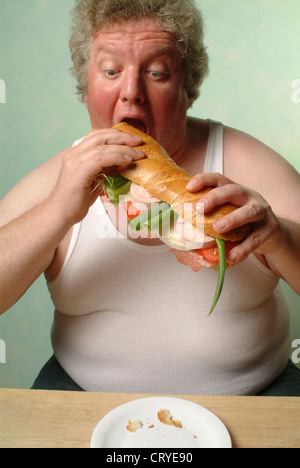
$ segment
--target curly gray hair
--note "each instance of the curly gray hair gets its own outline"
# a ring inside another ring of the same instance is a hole
[[[81,102],[83,102],[87,92],[87,73],[90,57],[92,39],[101,29],[105,25],[127,20],[140,20],[146,18],[156,18],[163,29],[174,34],[177,38],[177,43],[182,59],[182,65],[185,76],[185,87],[191,106],[199,96],[201,85],[208,73],[208,57],[204,43],[203,19],[201,13],[196,6],[194,0],[76,0],[72,13],[72,23],[71,36],[69,44],[73,65],[72,72],[77,80],[77,93]]]

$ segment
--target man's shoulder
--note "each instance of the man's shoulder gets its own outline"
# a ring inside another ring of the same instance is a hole
[[[231,177],[232,172],[238,176],[238,174],[248,176],[250,171],[258,172],[263,170],[266,174],[272,167],[279,168],[292,169],[289,163],[277,152],[269,146],[255,137],[240,130],[226,126],[224,126],[224,158],[228,173],[227,176]]]
[[[224,133],[224,148],[225,176],[237,183],[253,189],[262,195],[272,207],[275,213],[279,216],[286,217],[290,211],[292,217],[294,213],[299,211],[297,204],[299,199],[300,187],[300,179],[299,174],[293,166],[283,157],[273,149],[252,136],[240,131],[226,127]]]
[[[66,149],[51,158],[29,173],[16,184],[5,196],[0,202],[0,226],[7,224],[20,216],[48,198],[56,183],[60,171],[63,158],[68,149]]]

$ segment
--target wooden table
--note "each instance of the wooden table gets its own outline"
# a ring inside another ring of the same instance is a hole
[[[46,448],[50,447],[61,448],[89,448],[90,441],[94,428],[102,417],[117,406],[132,400],[154,395],[96,393],[0,389],[0,448]],[[220,418],[227,427],[230,433],[234,448],[300,448],[300,398],[239,397],[199,396],[185,396],[181,395],[177,397],[195,402],[210,410]]]

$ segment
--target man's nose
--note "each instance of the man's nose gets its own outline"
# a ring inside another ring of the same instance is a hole
[[[122,90],[121,88],[120,98],[123,103],[127,102],[131,104],[142,104],[145,102],[146,96],[143,79],[139,74],[131,74],[123,77]]]

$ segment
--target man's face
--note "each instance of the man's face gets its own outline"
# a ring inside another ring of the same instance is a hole
[[[88,71],[88,91],[85,99],[90,117],[92,128],[109,128],[124,120],[148,134],[160,142],[171,155],[182,145],[185,133],[186,113],[188,106],[188,101],[184,86],[184,76],[181,65],[181,61],[174,36],[160,28],[155,21],[147,20],[143,21],[127,21],[104,28],[97,34],[92,43],[91,58]]]

